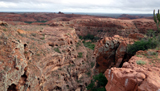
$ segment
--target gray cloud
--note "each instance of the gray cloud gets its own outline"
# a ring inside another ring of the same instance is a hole
[[[78,1],[74,0],[0,0],[0,11],[36,11],[41,12],[39,11],[45,12],[43,11],[49,12],[47,11],[54,12],[60,11],[65,12],[93,12],[110,13],[152,13],[153,9],[157,9],[159,8],[160,2],[159,0],[82,0]]]

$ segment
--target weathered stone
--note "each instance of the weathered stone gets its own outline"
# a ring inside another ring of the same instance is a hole
[[[152,67],[148,64],[145,65],[147,66],[141,66],[136,64],[136,62],[138,59],[138,57],[134,56],[128,61],[130,62],[126,62],[123,64],[123,68],[115,68],[107,69],[105,73],[105,75],[108,80],[108,82],[105,88],[106,88],[107,91],[158,91],[158,90],[160,87],[160,79],[159,74],[160,76],[159,70],[154,70],[154,67]],[[148,71],[148,68],[152,69],[152,71]]]

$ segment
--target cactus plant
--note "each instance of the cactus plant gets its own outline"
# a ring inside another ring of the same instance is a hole
[[[155,22],[157,26],[158,32],[160,32],[159,23],[160,25],[160,14],[158,9],[158,13],[156,15],[155,13],[155,9],[153,12],[154,22]]]

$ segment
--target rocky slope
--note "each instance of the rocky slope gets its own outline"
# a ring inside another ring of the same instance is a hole
[[[89,53],[91,50],[85,48],[77,36],[74,29],[61,27],[54,27],[43,26],[19,25],[15,26],[9,25],[4,26],[4,24],[1,24],[0,29],[0,66],[0,90],[3,91],[54,91],[52,90],[61,91],[85,91],[87,85],[90,81],[90,76],[92,75],[94,67],[91,63],[95,63],[92,58],[92,54]]]

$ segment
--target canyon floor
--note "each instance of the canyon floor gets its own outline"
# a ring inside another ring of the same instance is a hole
[[[129,19],[131,16],[119,18],[119,19],[94,16],[83,15],[67,14],[43,13],[26,13],[22,14],[10,13],[0,13],[0,81],[0,91],[87,91],[87,87],[90,83],[93,76],[99,73],[103,73],[108,81],[105,87],[106,91],[160,91],[160,48],[150,49],[143,51],[141,50],[136,52],[136,54],[132,56],[128,56],[127,51],[127,45],[132,44],[136,41],[146,37],[147,31],[150,30],[156,31],[157,27],[152,18],[144,18],[135,17],[138,19]]]

